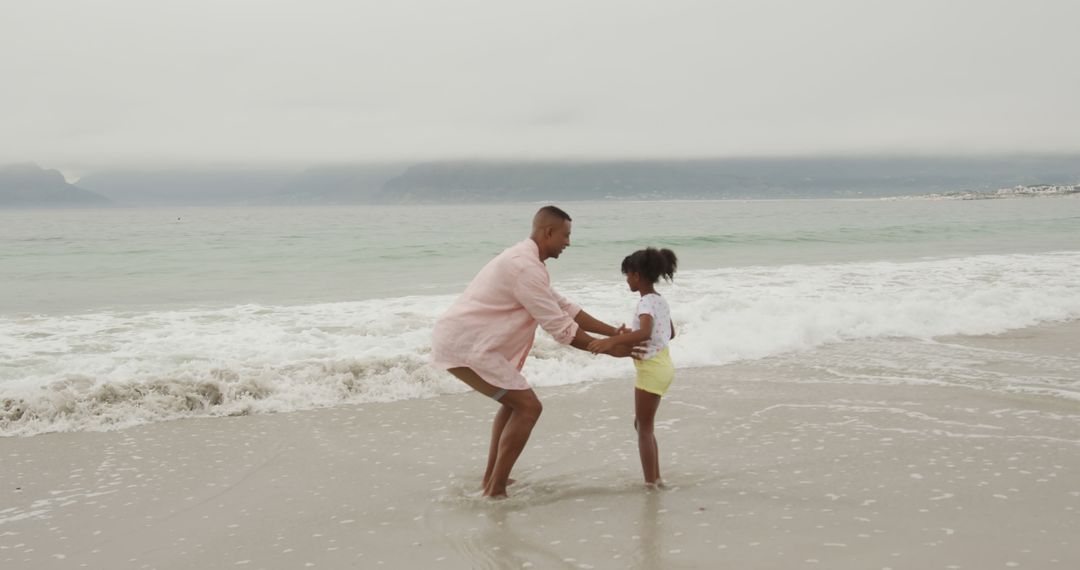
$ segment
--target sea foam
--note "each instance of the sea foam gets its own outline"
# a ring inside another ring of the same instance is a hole
[[[432,326],[454,296],[417,296],[295,306],[244,305],[224,308],[0,318],[0,435],[29,435],[53,431],[110,429],[178,418],[290,411],[352,403],[384,402],[464,391],[464,387],[449,375],[426,366]],[[946,335],[986,335],[1048,322],[1080,319],[1080,251],[1030,255],[993,255],[916,261],[744,267],[678,273],[674,284],[660,284],[659,291],[668,298],[679,333],[671,349],[678,366],[705,366],[807,350],[831,343],[890,337],[931,338]],[[559,346],[541,331],[524,373],[536,387],[585,382],[607,377],[632,375],[630,363]],[[590,314],[614,324],[630,321],[636,298],[620,280],[568,280],[555,284],[562,294],[584,306]]]

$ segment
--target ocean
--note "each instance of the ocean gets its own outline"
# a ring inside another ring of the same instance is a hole
[[[105,430],[190,417],[267,413],[436,396],[465,389],[448,375],[425,366],[432,324],[481,266],[507,246],[527,237],[531,216],[542,203],[488,205],[413,205],[286,208],[186,208],[0,211],[0,436],[28,436],[57,431]],[[1055,362],[1052,373],[1019,378],[979,372],[943,347],[943,339],[959,335],[976,337],[1080,319],[1080,200],[1076,196],[993,200],[846,200],[575,202],[560,204],[574,219],[571,248],[548,265],[555,288],[599,318],[615,324],[629,321],[635,301],[618,270],[622,257],[644,246],[671,247],[681,259],[675,281],[657,288],[669,299],[679,334],[671,350],[678,367],[709,367],[747,360],[779,359],[813,371],[819,354],[866,342],[889,343],[895,363],[877,363],[856,377],[832,375],[829,382],[935,382],[934,367],[949,367],[948,380],[981,389],[1033,393],[1080,401],[1080,380],[1059,370],[1080,370],[1080,364]],[[541,331],[524,373],[537,388],[631,375],[629,363],[559,346]],[[914,359],[923,364],[916,375],[896,372]]]

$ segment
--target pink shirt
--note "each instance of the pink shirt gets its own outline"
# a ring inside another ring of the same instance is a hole
[[[578,326],[573,319],[581,309],[558,294],[550,287],[550,278],[545,265],[539,258],[539,248],[532,239],[526,239],[504,251],[482,268],[463,293],[436,323],[433,334],[431,365],[442,369],[469,367],[488,383],[501,388],[519,390],[531,388],[520,371],[532,346],[538,324],[560,344],[569,344],[577,334]]]

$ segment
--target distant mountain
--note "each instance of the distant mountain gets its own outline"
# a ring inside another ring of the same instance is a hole
[[[234,169],[230,170],[197,168],[158,170],[116,170],[90,174],[79,180],[79,185],[108,197],[120,205],[133,206],[284,205],[314,205],[370,203],[381,190],[384,182],[404,172],[405,165],[371,164],[314,166],[299,173],[283,170]]]
[[[781,158],[657,161],[561,162],[436,162],[416,165],[385,183],[377,198],[380,202],[461,202],[631,199],[724,199],[878,197],[956,191],[990,190],[1008,186],[1070,183],[1080,180],[1080,156],[1049,157],[961,158]]]
[[[179,169],[148,171],[118,170],[88,174],[74,186],[66,183],[60,173],[30,165],[10,167],[0,173],[0,205],[94,205],[108,203],[106,198],[121,206],[299,205],[386,203],[468,203],[487,202],[658,199],[731,199],[868,198],[995,191],[1004,188],[1076,184],[1080,179],[1080,156],[1047,156],[1039,157],[953,158],[788,158],[566,162],[562,161],[475,161],[381,164],[346,164],[314,166],[300,172],[269,169]]]
[[[602,199],[608,197],[654,197],[670,195],[678,188],[677,195],[710,194],[719,186],[728,187],[740,184],[737,176],[710,171],[707,163],[635,162],[570,163],[566,162],[444,162],[413,165],[401,175],[386,182],[378,198],[383,202],[465,202]]]
[[[68,183],[58,170],[46,170],[33,163],[8,165],[0,169],[0,207],[81,207],[108,206],[111,202],[103,196]]]
[[[290,204],[351,204],[372,202],[377,199],[387,181],[402,174],[407,168],[407,164],[343,164],[318,166],[312,167],[288,179],[273,197],[276,202]]]
[[[220,205],[247,205],[272,202],[280,188],[293,173],[284,170],[232,169],[193,169],[144,170],[116,170],[89,174],[78,181],[78,185],[104,195],[119,205],[132,206],[197,206]]]

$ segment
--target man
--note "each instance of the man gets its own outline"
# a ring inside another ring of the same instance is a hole
[[[531,348],[538,324],[558,342],[586,351],[593,337],[585,333],[590,332],[611,336],[619,330],[596,319],[554,291],[544,263],[546,259],[557,258],[570,245],[571,217],[556,206],[545,206],[535,214],[530,238],[507,249],[487,264],[450,308],[437,322],[434,329],[431,362],[434,367],[445,369],[477,391],[501,403],[493,423],[488,461],[483,480],[484,497],[505,497],[511,469],[522,451],[542,410],[541,403],[520,371]],[[631,356],[631,347],[613,348],[611,356]]]

